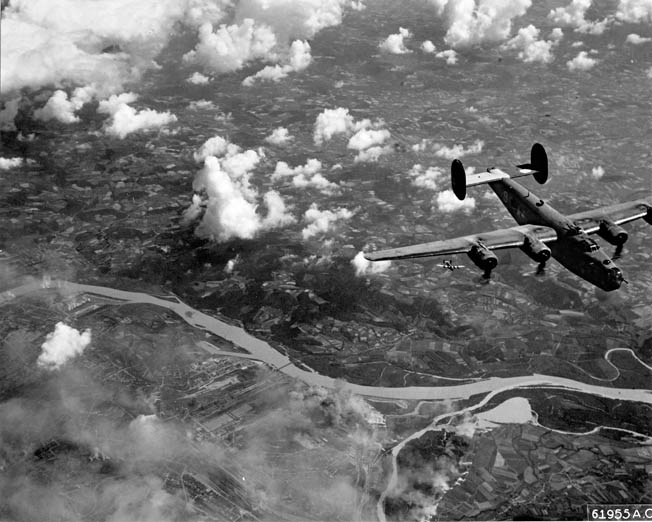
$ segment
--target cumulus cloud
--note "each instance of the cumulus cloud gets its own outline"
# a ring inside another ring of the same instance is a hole
[[[138,80],[146,70],[155,66],[154,59],[167,43],[177,22],[191,23],[198,19],[215,21],[225,14],[218,4],[210,5],[199,0],[130,0],[106,1],[64,0],[53,2],[46,0],[13,0],[3,11],[1,60],[2,65],[1,92],[5,93],[27,87],[35,89],[50,85],[59,87],[64,84],[76,86],[97,85],[102,98],[121,90],[125,82]]]
[[[446,159],[451,160],[471,154],[477,154],[481,152],[484,146],[484,141],[480,140],[476,140],[472,145],[466,148],[462,145],[457,144],[451,147],[442,144],[429,139],[422,139],[421,142],[412,146],[412,150],[416,152],[421,152],[429,150],[433,151],[436,156]]]
[[[523,15],[531,5],[531,0],[431,0],[439,14],[444,16],[447,24],[447,31],[444,39],[446,43],[452,47],[463,47],[486,42],[495,42],[504,40],[510,35],[513,19]]]
[[[423,41],[420,47],[421,50],[426,53],[431,54],[435,52],[436,51],[436,47],[435,46],[431,40],[426,40],[424,41]]]
[[[208,110],[217,108],[215,104],[211,101],[202,99],[203,100],[199,100],[191,101],[188,106],[188,110]]]
[[[95,92],[95,87],[87,86],[89,87],[80,87],[75,89],[70,99],[65,91],[61,90],[56,90],[43,107],[34,111],[34,118],[44,121],[48,121],[52,119],[68,124],[79,122],[79,117],[74,113],[82,108],[84,104],[92,100]]]
[[[136,101],[137,97],[134,93],[124,93],[120,95],[112,95],[109,99],[100,101],[98,109],[98,113],[108,114],[109,118],[104,125],[104,129],[106,133],[123,139],[128,135],[135,132],[154,129],[162,127],[177,120],[176,116],[167,111],[162,113],[156,111],[151,109],[145,109],[138,111],[128,104]]]
[[[539,29],[531,24],[526,27],[520,29],[515,37],[502,45],[504,49],[518,50],[518,58],[527,63],[534,62],[549,63],[553,61],[554,57],[551,50],[557,45],[563,36],[563,32],[559,28],[555,28],[550,35],[551,40],[539,40]]]
[[[209,156],[215,156],[232,155],[236,154],[241,150],[238,146],[229,142],[225,139],[219,136],[216,136],[209,139],[205,142],[200,147],[193,155],[196,162],[201,163]]]
[[[277,80],[285,77],[289,72],[304,70],[311,61],[310,47],[307,41],[323,28],[341,24],[345,0],[326,0],[319,2],[312,0],[278,0],[271,2],[264,0],[242,0],[235,5],[234,22],[230,25],[222,24],[216,28],[210,23],[203,24],[199,30],[197,46],[183,57],[187,63],[194,63],[213,73],[224,73],[238,70],[250,62],[262,60],[273,64],[264,68],[255,75],[247,78],[243,83],[250,86],[256,79]]]
[[[342,22],[343,8],[347,4],[346,0],[276,0],[272,1],[266,0],[241,0],[238,4],[236,10],[236,19],[251,18],[272,28],[280,41],[288,42],[292,39],[310,39],[318,32],[325,28],[338,25]]]
[[[315,188],[325,193],[330,194],[338,190],[339,186],[335,183],[328,181],[321,173],[322,165],[320,161],[316,159],[309,159],[305,165],[292,168],[285,162],[279,160],[272,175],[273,181],[288,177],[292,177],[292,183],[295,187],[302,188]]]
[[[436,57],[439,58],[444,59],[448,65],[455,65],[458,60],[458,56],[457,52],[451,49],[440,51],[440,52],[436,53]]]
[[[349,113],[348,109],[340,107],[335,109],[326,109],[317,116],[314,126],[313,140],[316,145],[321,145],[325,142],[330,140],[334,136],[338,134],[345,134],[351,132],[354,127],[354,119]]]
[[[591,174],[592,178],[597,179],[595,180],[600,179],[604,176],[605,172],[603,168],[604,167],[599,166],[592,168]]]
[[[286,162],[282,161],[277,162],[274,173],[272,175],[272,180],[277,180],[286,177],[298,175],[313,175],[321,171],[322,167],[322,163],[318,160],[313,158],[308,160],[305,165],[292,168]]]
[[[416,164],[409,170],[408,174],[412,179],[412,184],[418,187],[433,190],[437,190],[437,181],[444,173],[440,168],[434,167],[429,167],[425,170],[421,164]]]
[[[275,191],[269,191],[262,197],[268,213],[263,217],[257,213],[258,193],[250,182],[251,175],[262,157],[262,151],[248,150],[244,151],[239,147],[218,136],[206,141],[195,154],[195,160],[204,162],[204,166],[197,174],[193,183],[194,195],[191,204],[184,213],[184,222],[188,223],[199,217],[205,207],[202,219],[196,229],[196,235],[222,241],[235,237],[250,239],[261,231],[283,226],[295,221],[289,213],[281,196]]]
[[[370,162],[377,161],[380,156],[390,153],[392,149],[390,145],[384,144],[390,137],[390,131],[378,128],[376,129],[363,127],[358,130],[349,140],[347,147],[359,152],[354,158],[354,162]],[[381,121],[376,125],[382,125]]]
[[[570,4],[565,7],[559,7],[550,11],[548,18],[558,25],[573,27],[575,31],[583,33],[594,34],[601,34],[606,30],[607,26],[610,22],[609,18],[599,21],[587,21],[585,18],[586,11],[591,7],[593,0],[572,0]]]
[[[186,82],[196,85],[204,85],[209,83],[210,79],[209,77],[202,74],[198,72],[194,72],[189,78],[187,78]]]
[[[624,22],[635,23],[648,21],[652,21],[652,2],[649,0],[620,0],[616,13],[616,18]]]
[[[436,205],[439,211],[446,213],[456,212],[461,210],[468,214],[475,208],[475,199],[471,197],[467,197],[463,200],[459,200],[454,194],[452,190],[446,190],[436,195]]]
[[[302,235],[305,240],[315,236],[326,233],[334,226],[336,222],[350,219],[354,213],[345,208],[338,208],[334,211],[328,210],[319,210],[317,204],[313,203],[309,209],[305,212],[304,219],[307,225],[302,231]]]
[[[373,262],[365,259],[362,250],[351,260],[351,262],[355,269],[356,276],[365,276],[367,275],[381,273],[387,270],[391,265],[391,261],[387,260]]]
[[[299,40],[295,40],[290,47],[288,60],[290,61],[284,65],[277,64],[273,66],[266,66],[255,74],[244,79],[242,84],[246,86],[251,86],[257,80],[261,80],[278,81],[286,77],[292,72],[297,72],[306,69],[312,61],[311,50],[309,43]]]
[[[265,142],[274,145],[280,146],[285,145],[290,142],[294,138],[289,133],[287,129],[283,127],[279,127],[274,129],[271,134],[264,139]]]
[[[626,43],[629,43],[635,45],[639,45],[652,41],[652,38],[648,37],[643,37],[635,33],[632,33],[628,35],[626,39]]]
[[[571,71],[585,71],[589,70],[595,66],[599,60],[589,57],[587,51],[581,51],[576,57],[566,62],[567,68]]]
[[[317,116],[314,126],[313,138],[316,145],[321,145],[336,135],[343,134],[350,136],[347,147],[358,152],[354,159],[355,162],[366,161],[377,161],[380,156],[391,152],[391,146],[384,143],[391,135],[389,131],[382,128],[384,124],[383,120],[372,121],[368,118],[357,121],[350,115],[348,109],[342,108],[326,109]]]
[[[239,70],[250,61],[263,58],[274,59],[272,52],[277,43],[275,33],[266,25],[257,25],[253,19],[247,18],[241,24],[223,25],[214,30],[212,24],[208,23],[202,25],[199,30],[198,42],[194,49],[185,54],[183,58],[186,62],[202,66],[204,70],[214,73],[225,73]]]
[[[411,52],[407,47],[406,49],[404,40],[412,36],[411,32],[407,29],[400,27],[398,33],[389,35],[379,46],[381,50],[385,51],[392,54],[403,54]]]
[[[62,322],[58,322],[55,326],[55,331],[47,335],[45,342],[41,345],[42,351],[37,360],[38,366],[50,370],[58,369],[70,359],[82,353],[91,341],[91,331],[88,329],[82,333]]]
[[[19,167],[23,164],[23,158],[18,157],[8,158],[0,157],[0,170],[7,170]]]

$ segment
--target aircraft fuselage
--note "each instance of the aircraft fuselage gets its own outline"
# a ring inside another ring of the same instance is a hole
[[[488,183],[520,226],[530,224],[551,227],[556,231],[558,239],[549,245],[552,256],[567,269],[598,287],[606,291],[616,290],[620,287],[624,279],[621,271],[588,234],[571,220],[553,208],[529,190],[512,179],[502,179]]]

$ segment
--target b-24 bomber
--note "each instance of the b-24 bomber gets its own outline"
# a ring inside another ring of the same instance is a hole
[[[594,285],[606,291],[616,290],[626,281],[621,270],[590,235],[596,234],[617,248],[614,258],[618,258],[629,235],[620,225],[641,218],[652,225],[652,199],[640,199],[568,215],[564,215],[513,179],[531,175],[541,185],[548,180],[548,160],[546,151],[540,143],[532,145],[530,163],[517,166],[518,171],[511,175],[497,168],[490,168],[485,172],[467,175],[461,160],[455,159],[451,166],[451,183],[454,194],[461,200],[465,199],[467,187],[484,184],[488,184],[497,195],[519,225],[513,227],[477,234],[384,250],[364,253],[366,260],[374,261],[417,258],[464,253],[484,272],[483,277],[489,280],[492,270],[499,264],[494,250],[518,247],[539,264],[539,272],[543,271],[547,261],[552,257],[569,270]]]

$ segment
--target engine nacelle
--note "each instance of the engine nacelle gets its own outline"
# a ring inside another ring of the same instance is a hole
[[[623,228],[611,221],[607,220],[602,220],[600,223],[600,227],[597,234],[611,244],[617,246],[621,246],[628,240],[628,234]]]
[[[650,207],[648,206],[646,214],[643,218],[648,224],[652,225],[652,207]]]
[[[520,249],[527,254],[530,258],[539,263],[544,263],[550,259],[551,255],[551,249],[538,239],[530,236],[526,236],[524,244]]]
[[[491,250],[480,244],[475,244],[467,254],[474,264],[483,270],[490,271],[496,267],[498,263],[498,258]]]

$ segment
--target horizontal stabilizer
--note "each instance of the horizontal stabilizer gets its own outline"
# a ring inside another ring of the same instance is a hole
[[[505,179],[516,178],[526,176],[533,176],[537,182],[541,184],[546,182],[548,175],[548,164],[547,155],[543,146],[536,142],[531,149],[531,159],[530,163],[519,165],[517,167],[519,171],[511,175],[497,168],[490,168],[485,172],[467,175],[462,162],[458,159],[453,160],[451,167],[451,183],[452,189],[457,198],[461,200],[465,199],[467,187],[489,183]]]

